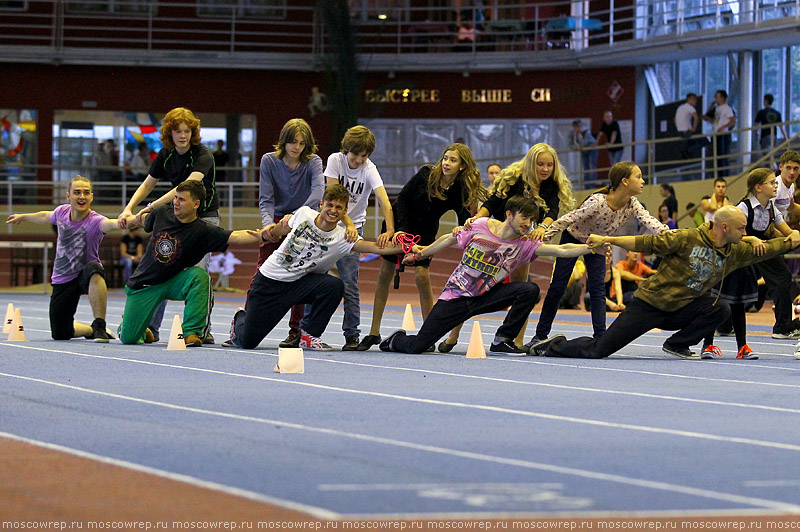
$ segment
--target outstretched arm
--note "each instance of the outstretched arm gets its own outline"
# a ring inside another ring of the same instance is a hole
[[[632,236],[604,236],[592,234],[588,238],[586,243],[590,248],[595,249],[605,244],[609,244],[617,246],[630,251],[634,251],[635,247],[636,237]]]
[[[260,244],[262,241],[262,232],[267,230],[267,228],[260,230],[238,230],[231,233],[228,240],[228,244],[242,245],[255,244]]]
[[[16,225],[23,222],[29,222],[39,224],[51,223],[50,221],[50,217],[54,211],[40,211],[35,213],[19,214],[11,214],[7,219],[6,223]]]
[[[542,244],[536,249],[535,254],[537,256],[551,256],[568,258],[571,257],[575,257],[589,253],[594,253],[594,250],[586,244],[564,244],[556,245]]]

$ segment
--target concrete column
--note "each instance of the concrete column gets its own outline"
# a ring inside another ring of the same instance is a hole
[[[754,118],[753,109],[753,102],[754,94],[753,85],[754,81],[753,76],[753,51],[744,51],[739,53],[739,84],[738,91],[739,97],[737,115],[736,129],[752,127]],[[751,163],[751,152],[753,148],[753,135],[751,131],[748,131],[739,133],[739,146],[743,156],[742,164],[744,168]]]

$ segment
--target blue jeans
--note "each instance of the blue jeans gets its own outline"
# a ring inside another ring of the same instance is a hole
[[[157,306],[151,319],[148,327],[154,334],[158,335],[162,323],[165,310],[168,301],[165,299]],[[195,265],[206,270],[207,272],[211,253],[208,253]],[[219,216],[202,217],[201,219],[215,226],[219,226],[220,222]],[[211,331],[210,313],[209,311],[207,329],[209,335]],[[211,307],[213,310],[213,287],[211,293]]]
[[[731,139],[731,134],[723,134],[716,137],[717,147],[717,166],[718,170],[717,175],[720,177],[725,177],[729,175],[728,163],[728,159],[726,156],[730,153]]]
[[[624,148],[620,150],[616,151],[608,151],[608,155],[610,163],[610,167],[617,163],[621,161],[624,152]]]
[[[536,337],[542,339],[548,337],[562,297],[565,291],[573,270],[577,257],[569,258],[560,257],[556,259],[552,280],[543,305],[536,331]],[[587,283],[590,296],[592,323],[595,337],[600,337],[606,331],[606,310],[604,281],[605,271],[605,254],[584,254],[584,260],[587,272]],[[581,243],[566,230],[562,234],[561,243]]]
[[[359,336],[360,332],[360,295],[358,286],[360,253],[356,252],[351,252],[338,260],[336,266],[339,273],[339,277],[344,285],[344,317],[342,327],[344,337]],[[307,304],[304,317],[300,326],[305,331],[311,309]],[[359,236],[363,236],[363,227],[359,227],[358,232]]]

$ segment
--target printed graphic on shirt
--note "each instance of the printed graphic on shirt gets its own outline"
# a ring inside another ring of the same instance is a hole
[[[702,292],[703,288],[716,271],[720,271],[723,267],[724,263],[724,257],[711,248],[704,246],[695,246],[692,250],[689,257],[689,265],[692,272],[692,276],[687,282],[687,286],[698,293]]]
[[[460,264],[449,278],[444,289],[446,291],[464,292],[473,295],[478,295],[487,291],[505,278],[507,274],[518,266],[521,248],[519,244],[502,243],[476,236],[466,247]]]
[[[59,220],[58,225],[58,231],[61,244],[60,248],[63,253],[55,257],[54,266],[54,270],[58,272],[63,276],[67,276],[78,273],[82,270],[87,260],[87,232],[85,226],[73,228]]]
[[[339,174],[338,178],[339,184],[346,188],[350,196],[348,205],[356,204],[364,191],[365,183],[363,180],[353,179],[348,178],[348,176]]]
[[[321,256],[329,250],[328,243],[332,241],[334,237],[324,237],[312,229],[313,220],[309,221],[302,221],[288,236],[288,242],[283,252],[278,251],[277,261],[279,266],[290,272],[311,269],[317,265]]]
[[[181,251],[180,241],[177,238],[171,237],[167,231],[157,232],[154,238],[156,238],[153,250],[154,250],[154,258],[159,262],[165,264],[172,264],[180,257]]]

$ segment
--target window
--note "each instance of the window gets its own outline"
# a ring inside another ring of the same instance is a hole
[[[800,120],[800,46],[796,45],[791,48],[790,57],[790,87],[789,110],[789,120]],[[790,127],[790,134],[794,134],[800,131],[800,125],[793,123]]]
[[[286,0],[239,0],[232,2],[229,0],[199,0],[197,4],[198,16],[211,16],[229,18],[237,17],[238,18],[286,18]]]
[[[0,10],[6,10],[23,11],[27,10],[27,1],[17,0],[0,0]]]
[[[714,56],[706,59],[705,82],[705,93],[706,99],[709,104],[713,100],[714,94],[717,90],[724,90],[729,93],[728,60],[726,56]],[[732,104],[729,98],[728,104]]]
[[[679,64],[679,71],[678,92],[676,100],[684,98],[687,93],[693,93],[700,94],[702,91],[702,64],[700,59],[683,60]]]
[[[120,0],[88,1],[82,2],[71,0],[67,0],[66,5],[66,9],[68,13],[92,13],[105,14],[109,13],[120,14],[147,14],[153,7],[154,2],[151,0]]]

